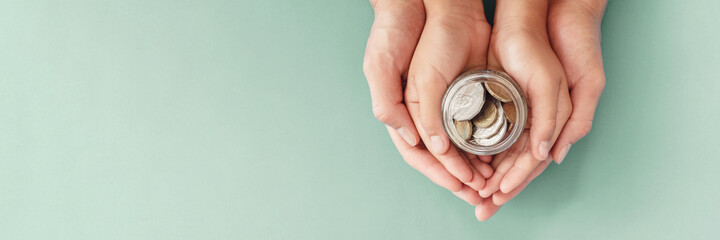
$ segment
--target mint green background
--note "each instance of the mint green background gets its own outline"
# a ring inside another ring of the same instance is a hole
[[[471,207],[403,163],[382,126],[372,116],[368,89],[361,69],[364,47],[374,15],[367,1],[224,1],[220,0],[152,1],[0,1],[0,239],[620,239],[720,239],[720,176],[720,126],[720,22],[718,1],[611,1],[603,25],[603,51],[608,79],[591,134],[573,147],[564,164],[552,166],[488,222],[476,222]]]

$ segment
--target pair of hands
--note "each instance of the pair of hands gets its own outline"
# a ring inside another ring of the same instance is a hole
[[[376,14],[367,46],[364,62],[364,71],[370,87],[374,113],[377,119],[385,124],[394,143],[406,162],[433,181],[476,207],[476,217],[482,221],[488,219],[505,203],[515,196],[547,167],[552,160],[561,163],[571,146],[590,131],[595,109],[605,83],[600,44],[600,24],[608,0],[498,0],[493,28],[486,20],[482,0],[370,0]],[[482,65],[501,68],[512,77],[526,94],[529,108],[529,118],[525,131],[511,148],[494,156],[478,156],[463,152],[452,146],[441,122],[441,102],[448,85],[463,71]]]

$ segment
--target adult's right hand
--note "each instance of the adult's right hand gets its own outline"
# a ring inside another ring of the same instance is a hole
[[[600,26],[608,0],[550,0],[548,10],[537,8],[541,14],[547,12],[547,26],[550,43],[564,70],[570,92],[572,110],[559,135],[555,135],[556,140],[550,155],[558,164],[562,162],[571,145],[587,134],[590,130],[595,109],[599,98],[603,90],[605,82],[600,45]],[[481,191],[481,196],[488,196],[492,191],[492,201],[484,199],[475,211],[479,219],[486,219],[493,215],[498,208],[516,196],[536,177],[543,172],[548,165],[549,161],[542,162],[539,166],[517,168],[523,170],[523,174],[516,174],[512,176],[505,176],[509,169],[518,167],[517,160],[513,167],[512,161],[505,161],[511,159],[500,155],[498,161],[493,161],[494,175],[487,181],[485,189]],[[504,155],[510,155],[522,148],[522,144],[517,144]],[[558,107],[559,113],[568,97],[561,97]],[[505,187],[503,191],[500,182],[500,177]],[[531,164],[533,161],[524,161]],[[539,27],[534,29],[543,29]]]

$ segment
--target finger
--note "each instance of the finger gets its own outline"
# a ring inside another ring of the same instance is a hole
[[[592,127],[593,118],[599,97],[602,91],[602,87],[583,87],[579,86],[573,89],[572,97],[573,105],[573,111],[568,121],[565,125],[554,147],[553,152],[554,158],[558,164],[562,163],[571,146],[589,133]]]
[[[483,175],[479,170],[479,169],[474,167],[474,165],[470,164],[473,175],[471,181],[464,183],[466,185],[470,187],[476,192],[483,188],[485,184],[485,179]],[[469,160],[470,163],[473,160]],[[475,160],[478,161],[480,160]]]
[[[500,192],[506,193],[511,191],[519,185],[526,180],[529,175],[541,162],[536,160],[530,151],[528,151],[521,154],[515,161],[513,167],[509,170],[507,172],[500,182]]]
[[[387,127],[390,135],[396,147],[399,151],[406,162],[412,167],[427,177],[435,183],[453,192],[460,191],[463,185],[464,184],[448,172],[443,165],[439,162],[428,152],[418,147],[413,147],[406,143],[396,131],[390,127]]]
[[[495,170],[492,176],[487,180],[484,188],[479,191],[480,196],[484,198],[490,197],[491,195],[499,190],[501,182],[507,172],[511,169],[519,155],[523,152],[527,152],[526,150],[528,139],[528,135],[526,130],[519,138],[517,142],[508,150],[497,155],[494,159],[492,163]]]
[[[488,163],[490,163],[492,161],[493,157],[494,156],[486,155],[481,155],[477,157],[483,162]]]
[[[502,206],[516,196],[531,182],[545,170],[551,161],[544,161],[533,171],[529,178],[525,180],[525,181],[512,191],[508,193],[504,193],[500,192],[493,194],[492,199],[493,203],[498,206]]]
[[[600,24],[605,7],[606,1],[597,1],[582,5],[574,2],[564,1],[553,1],[549,15],[548,29],[551,37],[551,43],[564,67],[571,89],[571,96],[574,107],[571,115],[558,140],[553,149],[553,155],[558,164],[563,161],[571,146],[588,134],[592,127],[592,123],[597,104],[605,85],[605,77],[600,42],[601,35]]]
[[[559,85],[558,83],[560,79],[556,78],[558,76],[548,73],[539,73],[538,80],[531,80],[531,89],[528,93],[529,97],[529,106],[532,113],[532,127],[530,130],[531,143],[535,159],[543,161],[548,158],[552,136],[555,131],[556,118],[557,110]]]
[[[477,155],[471,154],[472,153],[463,152],[473,172],[473,176],[471,181],[464,184],[470,187],[477,192],[479,190],[485,185],[485,178],[481,170],[487,174],[487,169],[482,167],[482,163],[479,159]],[[487,163],[483,165],[488,165]]]
[[[493,175],[494,171],[491,166],[487,163],[483,162],[478,159],[473,159],[475,160],[471,160],[471,163],[475,169],[479,172],[482,177],[486,179],[490,178]],[[479,190],[481,189],[476,189]]]
[[[481,158],[486,158],[492,156],[483,156],[477,155],[470,153],[465,152],[465,154],[472,167],[480,174],[483,179],[483,180],[488,178],[492,175],[493,171],[489,164],[488,165],[489,161],[481,160]],[[473,188],[476,190],[480,190],[480,188]]]
[[[480,221],[485,221],[489,219],[491,217],[502,207],[493,203],[492,199],[486,198],[485,197],[476,207],[475,212],[476,218]]]
[[[507,158],[500,162],[498,166],[495,169],[493,174],[490,178],[486,180],[485,186],[478,192],[481,197],[485,198],[489,197],[494,193],[498,191],[503,177],[512,166],[515,160],[511,158]]]
[[[475,160],[479,160],[479,156],[474,154],[462,151],[461,152],[467,157],[465,158],[469,160],[468,161],[472,163],[474,159]]]
[[[420,139],[403,101],[402,75],[406,71],[421,32],[424,21],[424,12],[421,1],[374,1],[375,18],[367,45],[363,67],[370,89],[372,101],[373,113],[377,119],[396,130],[408,144],[415,146]]]
[[[426,153],[431,155],[454,176],[462,182],[465,183],[469,183],[473,180],[475,172],[472,169],[469,162],[464,154],[463,155],[460,151],[453,147],[448,150],[445,154],[430,154],[432,152],[425,151]],[[419,112],[418,108],[419,108],[418,104],[410,102],[407,105],[412,117],[415,118]],[[422,128],[418,128],[420,135],[425,139],[426,134]]]
[[[528,151],[528,154],[523,155],[515,161],[515,165],[508,172],[502,180],[500,187],[501,192],[506,193],[512,191],[527,179],[534,170],[540,163]],[[550,144],[553,145],[558,137],[570,114],[572,107],[568,91],[566,90],[560,90],[559,105],[556,118],[556,126]],[[563,89],[567,89],[566,83],[562,81],[561,88]]]
[[[452,193],[461,199],[474,206],[480,204],[483,199],[477,194],[477,191],[466,185],[463,185],[461,189],[458,191]]]

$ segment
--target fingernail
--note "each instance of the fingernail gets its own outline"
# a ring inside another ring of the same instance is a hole
[[[547,159],[549,152],[549,143],[548,141],[544,141],[540,143],[539,146],[538,150],[541,155],[542,159],[538,159],[542,161]]]
[[[568,153],[571,146],[571,144],[569,144],[561,150],[561,153],[557,162],[559,163],[557,164],[561,164],[567,154]]]
[[[439,153],[444,149],[444,142],[440,136],[431,136],[431,145],[434,152]]]
[[[408,144],[412,146],[415,146],[417,143],[413,135],[404,127],[401,127],[397,129],[397,131]]]

